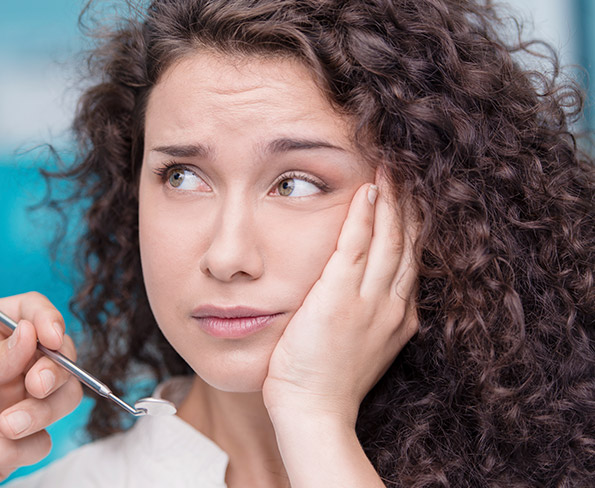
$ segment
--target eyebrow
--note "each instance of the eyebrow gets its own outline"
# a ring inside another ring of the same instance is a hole
[[[280,153],[298,150],[325,149],[331,149],[345,152],[345,149],[323,140],[299,139],[285,138],[281,138],[271,141],[266,147],[266,152],[275,153]]]
[[[264,153],[281,153],[299,150],[328,149],[337,150],[343,152],[347,152],[344,148],[335,145],[323,140],[309,139],[280,138],[272,141],[265,146]],[[154,151],[166,154],[172,157],[185,158],[197,157],[204,158],[208,157],[212,152],[210,148],[202,144],[198,144],[175,145],[168,145],[155,147],[150,151]]]
[[[155,147],[151,149],[151,151],[158,152],[168,155],[172,157],[182,158],[199,157],[207,157],[210,151],[207,147],[201,144],[190,144],[186,145],[168,145]]]

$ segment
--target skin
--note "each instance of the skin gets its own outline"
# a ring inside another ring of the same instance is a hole
[[[139,189],[139,226],[143,275],[152,310],[165,336],[197,373],[191,391],[179,410],[180,417],[212,439],[230,455],[226,480],[228,486],[343,486],[383,486],[355,437],[355,421],[361,401],[417,329],[413,298],[416,278],[412,249],[416,228],[404,203],[390,199],[391,190],[380,172],[375,172],[352,147],[352,121],[335,113],[304,66],[290,59],[234,58],[212,52],[190,55],[169,68],[150,94],[145,119],[145,150]],[[8,351],[7,340],[0,343],[0,363],[19,353],[20,364],[0,382],[0,399],[16,380],[20,393],[0,407],[0,434],[14,444],[5,420],[6,413],[22,408],[23,384],[45,400],[28,407],[32,413],[46,409],[44,420],[21,435],[36,433],[79,403],[80,391],[52,364],[30,365],[37,336],[47,347],[58,347],[63,333],[51,334],[51,324],[62,319],[45,298],[35,295],[0,300],[16,318],[28,319],[19,327],[23,344]],[[265,328],[241,337],[223,338],[207,334],[195,317],[197,308],[206,305],[222,307],[245,306],[275,314]],[[58,378],[50,396],[39,393],[39,370],[47,366]],[[24,465],[23,450],[11,458],[0,453],[0,467]],[[292,194],[282,194],[280,183],[290,178],[295,187]],[[70,341],[66,340],[65,352],[75,354]]]

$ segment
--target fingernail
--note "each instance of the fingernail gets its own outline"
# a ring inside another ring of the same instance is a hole
[[[51,371],[46,369],[47,370],[42,370],[39,374],[42,384],[44,393],[47,394],[52,389],[54,385],[56,380],[55,376]]]
[[[378,186],[373,184],[369,187],[367,194],[368,201],[369,201],[371,205],[374,205],[378,195]]]
[[[31,418],[29,414],[23,411],[18,411],[11,413],[5,417],[7,422],[14,434],[14,435],[18,435],[26,430],[31,424]]]
[[[17,326],[9,338],[7,344],[7,346],[9,350],[13,349],[16,345],[18,341],[18,339],[20,335],[20,327]]]
[[[63,331],[63,330],[61,325],[57,322],[53,322],[52,325],[52,327],[56,335],[60,342],[61,345],[63,341],[62,335]]]

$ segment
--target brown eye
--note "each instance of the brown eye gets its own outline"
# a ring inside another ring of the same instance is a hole
[[[279,194],[283,196],[287,196],[291,195],[295,187],[295,180],[292,178],[287,178],[278,183],[278,188]]]

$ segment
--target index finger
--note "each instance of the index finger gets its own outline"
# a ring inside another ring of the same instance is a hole
[[[18,322],[24,318],[33,324],[35,328],[37,336],[41,344],[51,349],[56,350],[62,346],[65,327],[63,317],[46,297],[36,292],[31,292],[0,299],[0,310],[10,317],[13,321]],[[0,326],[4,335],[8,335],[8,329],[3,326]]]
[[[37,339],[34,326],[29,322],[22,320],[10,337],[0,343],[0,385],[8,383],[26,371],[28,365],[33,358],[36,350]]]
[[[410,260],[410,256],[405,256],[408,240],[415,238],[411,235],[410,222],[406,215],[407,211],[402,202],[395,198],[394,191],[384,172],[379,170],[376,176],[376,183],[380,190],[374,218],[374,228],[366,271],[362,283],[362,295],[374,295],[390,289],[399,270],[402,266],[404,259]]]

